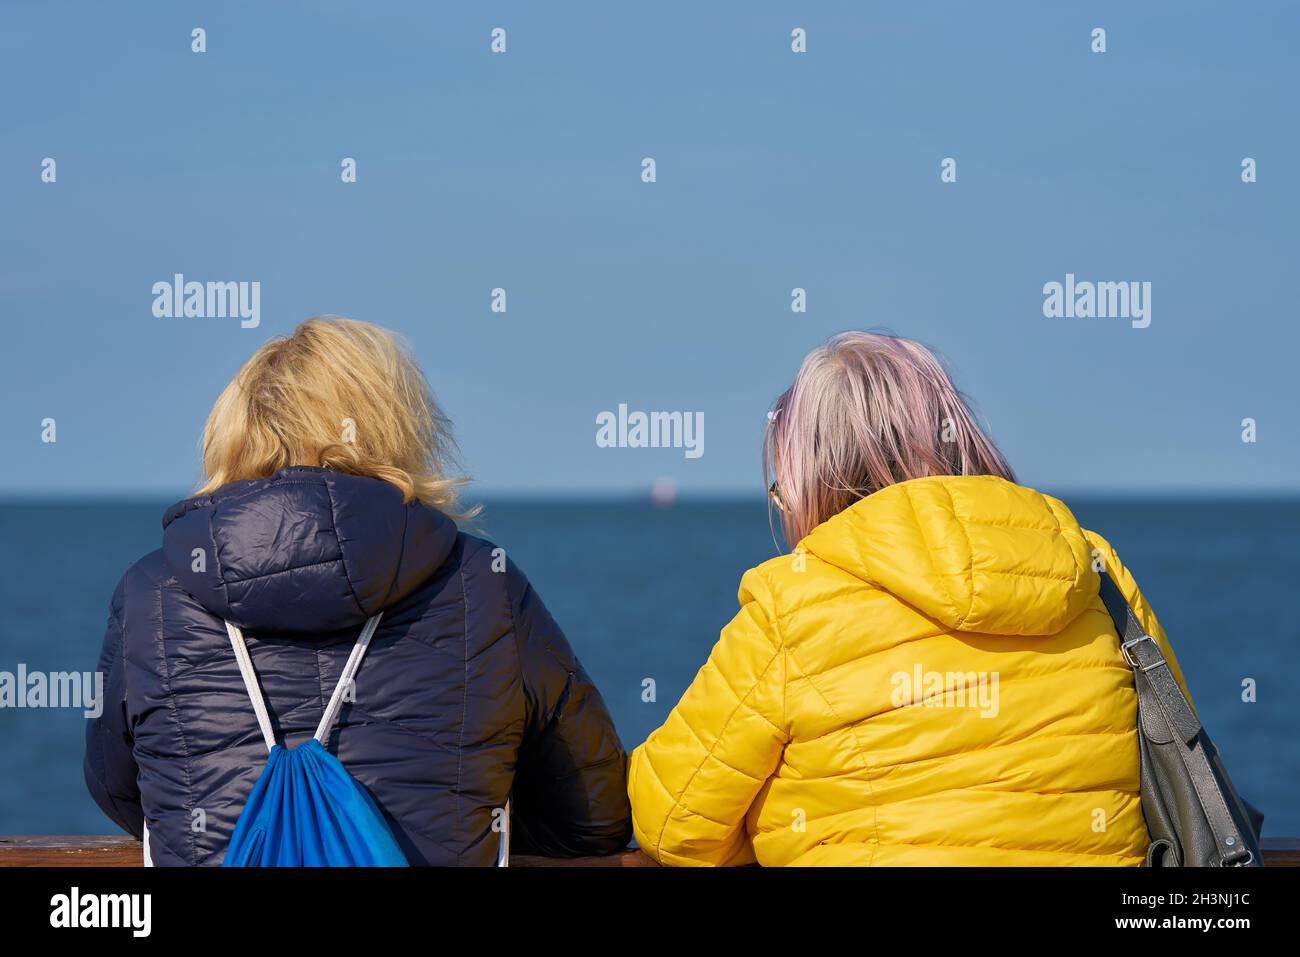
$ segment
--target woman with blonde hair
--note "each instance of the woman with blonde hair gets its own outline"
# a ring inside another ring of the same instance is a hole
[[[917,343],[893,336],[850,332],[835,337],[806,357],[790,389],[777,400],[764,441],[764,468],[791,552],[747,571],[740,582],[738,613],[665,723],[631,757],[629,787],[636,836],[643,850],[662,863],[677,865],[1140,865],[1149,841],[1140,803],[1135,684],[1099,592],[1099,568],[1107,570],[1183,684],[1166,638],[1132,578],[1104,538],[1081,528],[1063,502],[1020,485],[931,352]]]
[[[612,853],[630,837],[624,753],[602,699],[524,574],[490,543],[461,531],[452,432],[414,361],[386,329],[333,317],[308,319],[288,337],[267,342],[245,363],[212,408],[203,437],[204,484],[197,494],[165,512],[162,547],[129,568],[113,596],[99,669],[105,676],[104,711],[88,726],[84,775],[93,797],[115,822],[138,837],[147,829],[146,853],[156,865],[219,865],[273,741],[291,748],[310,741],[342,676],[363,625],[372,633],[334,726],[321,742],[374,799],[407,863],[461,865],[494,863],[508,800],[514,851],[558,857]],[[258,714],[246,681],[259,685],[266,714]],[[241,646],[254,667],[245,672]]]

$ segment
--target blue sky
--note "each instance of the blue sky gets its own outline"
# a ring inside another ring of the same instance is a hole
[[[842,328],[883,328],[924,340],[943,353],[1026,483],[1054,489],[1148,493],[1299,490],[1300,434],[1293,394],[1299,340],[1295,306],[1299,65],[1291,49],[1300,15],[1294,4],[1120,3],[715,4],[235,3],[29,4],[5,9],[0,48],[6,119],[0,131],[0,299],[3,309],[0,493],[182,493],[198,479],[197,438],[211,401],[254,347],[318,312],[387,324],[408,337],[456,427],[466,463],[485,493],[641,492],[668,476],[686,493],[756,490],[763,415],[810,347]],[[179,272],[194,280],[261,282],[261,326],[243,330],[235,320],[154,318],[151,287]],[[1044,318],[1042,285],[1065,278],[1152,283],[1152,322]],[[597,448],[595,416],[618,407],[704,413],[705,451]],[[507,53],[489,53],[491,28],[507,29]],[[790,312],[791,288],[807,288],[808,313]],[[790,52],[791,28],[807,29],[808,53]],[[1242,157],[1258,161],[1258,183],[1240,182]],[[340,182],[342,158],[358,160],[358,183]],[[190,30],[206,28],[208,53],[191,53]],[[507,289],[507,313],[489,311],[492,288]],[[42,158],[57,159],[57,183],[40,182]],[[944,157],[957,159],[957,183],[939,182]],[[1107,53],[1090,52],[1090,31],[1107,29]],[[58,421],[57,443],[40,442],[44,417]],[[1244,417],[1257,420],[1258,442],[1240,441]],[[640,181],[645,156],[657,160],[657,183]]]

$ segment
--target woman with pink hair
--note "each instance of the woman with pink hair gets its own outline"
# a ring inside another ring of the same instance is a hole
[[[635,834],[643,850],[661,863],[677,865],[1140,865],[1150,842],[1140,803],[1136,690],[1099,590],[1099,570],[1108,572],[1183,684],[1168,641],[1132,578],[1103,537],[1081,528],[1062,501],[1020,485],[934,355],[915,341],[884,335],[848,331],[811,352],[771,414],[762,456],[771,498],[792,551],[746,572],[739,586],[740,609],[668,719],[632,756],[629,779]]]

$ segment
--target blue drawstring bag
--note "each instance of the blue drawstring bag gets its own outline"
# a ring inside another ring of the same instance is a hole
[[[292,750],[277,743],[240,628],[227,621],[226,626],[243,679],[269,751],[269,759],[240,816],[223,861],[225,866],[409,866],[387,823],[372,797],[324,747],[340,710],[344,694],[354,678],[381,616],[377,615],[366,621],[313,738]]]

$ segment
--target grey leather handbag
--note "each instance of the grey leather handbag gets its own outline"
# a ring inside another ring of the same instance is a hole
[[[1210,739],[1176,681],[1156,641],[1145,633],[1113,579],[1101,572],[1101,596],[1120,636],[1122,653],[1133,671],[1138,698],[1138,727],[1141,805],[1151,838],[1145,864],[1158,867],[1225,866],[1263,866],[1259,843],[1263,816],[1238,795]]]

